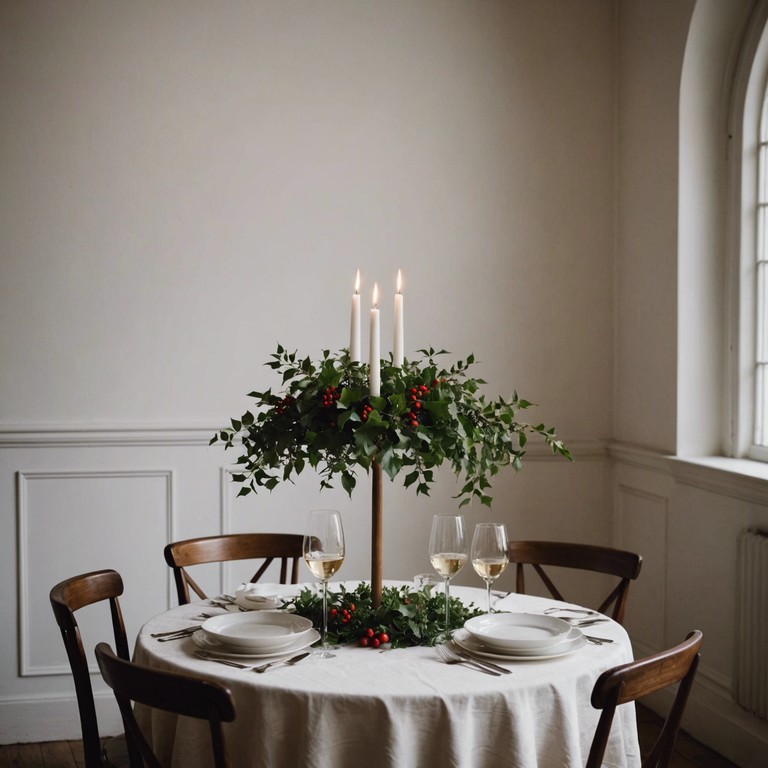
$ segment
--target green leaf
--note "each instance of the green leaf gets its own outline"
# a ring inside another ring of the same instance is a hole
[[[320,476],[320,489],[331,488],[338,477],[349,495],[355,487],[355,469],[368,470],[373,460],[378,461],[386,475],[394,480],[402,474],[404,488],[414,487],[417,495],[428,495],[436,476],[434,470],[446,463],[459,478],[461,490],[456,497],[461,508],[474,498],[487,507],[491,502],[491,482],[506,465],[518,472],[531,434],[544,441],[554,453],[573,460],[566,446],[557,438],[554,428],[543,424],[530,425],[516,421],[515,408],[526,409],[534,404],[515,393],[508,401],[501,397],[491,401],[480,391],[485,381],[469,373],[476,360],[473,353],[442,368],[435,359],[448,352],[428,347],[398,368],[386,362],[381,367],[381,396],[369,397],[367,364],[350,362],[347,349],[335,354],[324,348],[317,362],[279,345],[265,365],[284,381],[282,392],[273,393],[271,388],[252,390],[255,407],[231,422],[231,427],[214,433],[208,445],[221,442],[226,450],[237,444],[241,454],[232,462],[242,468],[232,479],[242,486],[240,495],[276,487],[280,482],[292,482],[308,463]]]
[[[341,476],[341,481],[343,489],[351,496],[356,484],[356,479],[351,473],[347,472],[343,472]]]

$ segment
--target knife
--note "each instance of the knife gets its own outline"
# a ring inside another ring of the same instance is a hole
[[[164,632],[152,633],[150,636],[154,638],[164,637],[173,635],[181,633],[192,632],[201,628],[197,625]]]
[[[503,667],[488,661],[484,659],[480,659],[465,652],[461,651],[457,651],[458,655],[466,660],[472,661],[478,664],[483,665],[495,671],[505,674],[511,674],[512,670]]]

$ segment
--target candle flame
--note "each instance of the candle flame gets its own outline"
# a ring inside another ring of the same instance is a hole
[[[355,287],[355,294],[359,294],[360,284],[360,270],[358,269],[356,274]]]
[[[378,287],[377,283],[375,283],[373,289],[373,296],[372,301],[374,309],[375,308],[377,308],[378,304]]]
[[[402,292],[402,277],[401,270],[398,270],[397,281],[397,292],[398,294]]]

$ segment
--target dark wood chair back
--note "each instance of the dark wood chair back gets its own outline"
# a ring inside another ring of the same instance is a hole
[[[50,600],[54,615],[61,632],[74,680],[81,724],[85,764],[87,768],[100,768],[118,763],[128,765],[128,759],[122,739],[110,745],[109,756],[104,753],[100,737],[89,669],[75,612],[84,607],[102,601],[109,601],[115,644],[119,655],[125,659],[130,658],[126,633],[118,598],[124,591],[122,578],[116,571],[108,569],[87,573],[69,578],[54,586],[50,592]]]
[[[235,709],[230,690],[221,684],[184,674],[161,671],[136,664],[116,656],[107,643],[99,643],[94,651],[104,680],[113,689],[122,717],[128,742],[136,748],[149,768],[163,768],[153,751],[136,720],[132,703],[137,702],[150,707],[209,722],[215,768],[225,768],[229,765],[222,723],[235,720]]]
[[[642,566],[642,557],[635,553],[608,547],[574,543],[541,541],[514,541],[509,544],[510,563],[516,563],[516,591],[525,594],[525,579],[524,568],[527,564],[534,569],[554,598],[558,600],[566,601],[542,566],[548,566],[569,568],[592,571],[617,577],[619,582],[597,609],[602,613],[607,613],[613,605],[611,616],[618,623],[623,623],[630,582],[638,577]]]
[[[164,554],[166,562],[173,570],[180,605],[190,603],[190,588],[201,600],[208,597],[186,570],[189,566],[207,563],[250,559],[265,560],[249,581],[257,582],[275,559],[280,559],[280,584],[288,583],[288,565],[291,560],[290,583],[298,583],[299,564],[303,554],[303,536],[299,534],[275,533],[242,533],[191,539],[170,543],[165,547]]]
[[[678,684],[676,694],[655,744],[642,763],[642,768],[667,768],[670,764],[676,738],[680,727],[683,714],[698,666],[703,635],[699,630],[689,633],[684,642],[672,648],[643,659],[635,661],[607,670],[596,681],[591,698],[592,707],[602,710],[587,762],[587,768],[600,768],[602,763],[616,707],[627,702],[632,702],[663,689]]]

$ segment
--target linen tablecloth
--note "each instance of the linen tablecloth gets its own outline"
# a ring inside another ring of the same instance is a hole
[[[195,658],[192,638],[159,644],[149,633],[185,626],[202,611],[216,612],[200,603],[177,607],[149,621],[139,633],[133,659],[152,667],[191,673],[226,684],[234,694],[237,721],[224,727],[232,765],[236,768],[441,768],[499,768],[506,766],[549,768],[584,766],[599,715],[590,705],[591,689],[601,671],[633,659],[626,630],[614,622],[601,623],[584,631],[615,640],[612,644],[587,645],[571,655],[555,659],[508,663],[514,674],[494,678],[462,665],[442,664],[433,648],[423,647],[382,651],[351,646],[340,648],[333,659],[308,658],[293,667],[279,666],[262,675]],[[176,768],[194,768],[211,765],[207,724],[139,707],[139,721],[164,764]],[[631,768],[640,764],[634,705],[628,703],[617,710],[604,765]],[[553,605],[564,605],[548,599],[513,594],[495,604],[498,610],[538,613]],[[484,607],[484,589],[452,587],[452,595]]]

